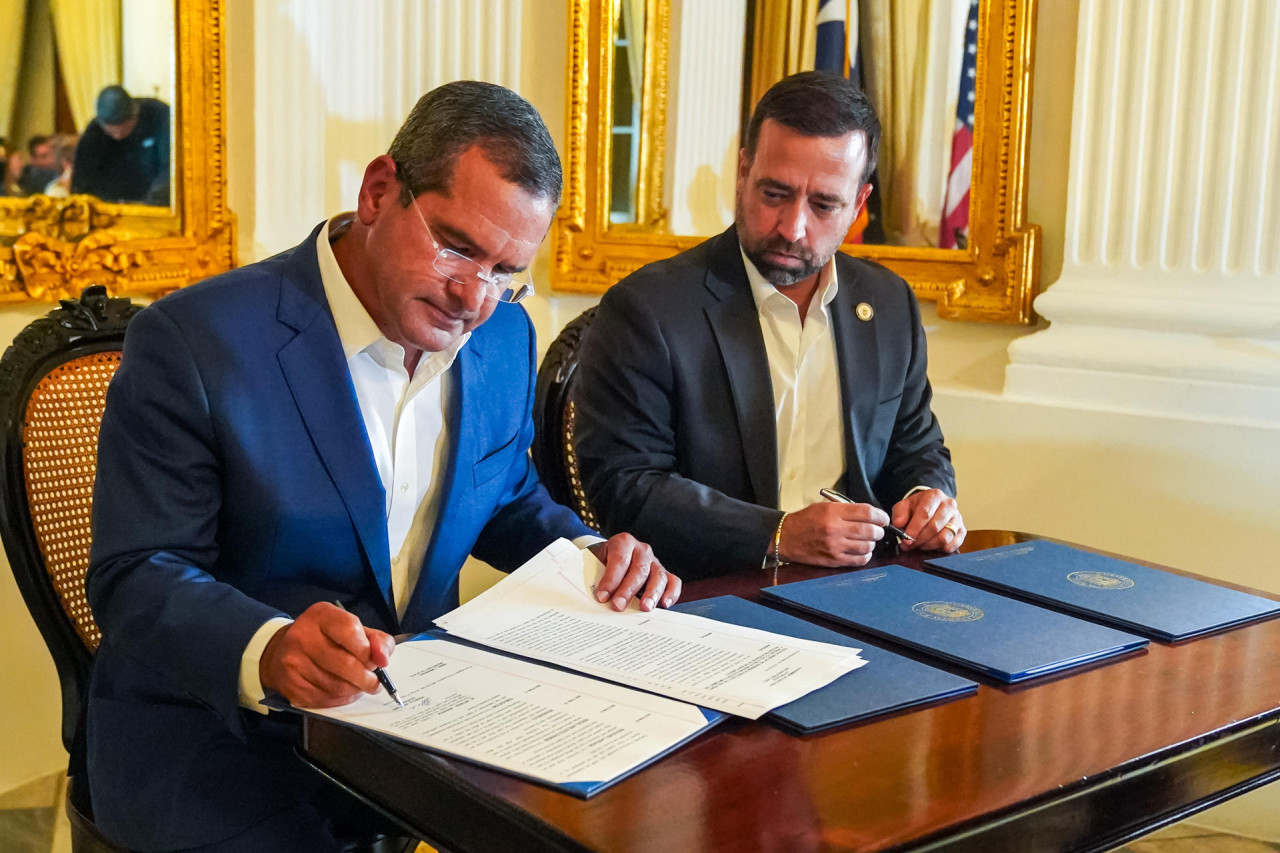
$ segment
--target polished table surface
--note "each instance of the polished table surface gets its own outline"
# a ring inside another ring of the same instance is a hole
[[[628,779],[587,801],[320,719],[307,719],[300,751],[311,763],[379,806],[422,837],[446,850],[752,851],[869,850],[1104,850],[1280,777],[1280,620],[1272,620],[1176,645],[1151,642],[1148,650],[1082,670],[1009,688],[955,669],[982,684],[975,695],[812,736],[794,737],[759,721],[730,720]],[[729,593],[754,600],[772,577],[756,573],[689,583],[684,601]],[[1020,540],[1021,534],[974,530],[964,551]],[[779,570],[779,584],[830,573],[792,565]],[[906,556],[891,561],[919,567],[920,557]]]

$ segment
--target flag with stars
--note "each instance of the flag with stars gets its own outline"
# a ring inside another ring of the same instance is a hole
[[[841,74],[856,82],[860,87],[864,86],[858,26],[858,0],[819,0],[816,22],[816,35],[814,69]],[[874,172],[870,179],[874,189],[863,209],[853,223],[843,242],[856,244],[865,242],[880,243],[884,241],[880,215],[880,201],[877,176]]]
[[[956,126],[953,138],[950,170],[940,232],[939,247],[944,248],[967,248],[969,231],[969,208],[972,165],[978,20],[978,0],[971,0],[967,19],[957,107]]]
[[[834,72],[859,82],[861,70],[857,67],[858,57],[858,34],[856,10],[856,2],[852,3],[847,0],[819,0],[816,22],[815,69]],[[853,17],[852,25],[848,26],[847,17]]]

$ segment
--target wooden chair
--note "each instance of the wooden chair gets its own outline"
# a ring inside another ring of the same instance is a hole
[[[142,309],[125,298],[109,298],[102,285],[86,287],[79,300],[62,300],[60,307],[25,327],[0,359],[0,457],[3,461],[3,486],[0,490],[0,536],[23,598],[55,662],[62,691],[62,739],[71,756],[66,805],[76,851],[119,851],[99,834],[94,824],[84,780],[77,777],[83,756],[80,727],[92,659],[101,637],[85,597],[84,580],[89,560],[91,504],[97,457],[97,440],[107,387],[119,363],[125,330],[131,317]]]
[[[534,463],[544,484],[554,500],[573,509],[587,526],[599,531],[599,524],[585,494],[579,473],[574,443],[575,411],[572,393],[574,379],[581,347],[597,309],[593,307],[585,311],[566,326],[551,345],[538,371],[535,388],[534,416],[535,438],[531,450]]]

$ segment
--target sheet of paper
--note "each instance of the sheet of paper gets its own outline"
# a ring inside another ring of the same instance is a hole
[[[856,649],[793,638],[665,610],[644,613],[635,606],[621,614],[594,600],[594,587],[604,568],[592,554],[562,539],[475,599],[436,620],[436,624],[464,639],[752,719],[808,693],[865,664]]]
[[[305,713],[331,718],[514,773],[557,784],[601,782],[620,776],[681,743],[709,724],[702,711],[695,706],[443,640],[413,640],[398,645],[386,670],[406,705],[402,709],[384,693],[363,696],[347,706],[330,709],[305,709]]]

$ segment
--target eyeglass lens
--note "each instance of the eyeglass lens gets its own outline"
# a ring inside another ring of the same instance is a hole
[[[532,282],[527,279],[527,273],[517,274],[504,273],[484,274],[481,266],[474,261],[452,250],[438,248],[434,266],[438,273],[455,282],[471,286],[484,286],[487,295],[500,301],[517,302],[524,298],[532,292]]]
[[[425,218],[416,204],[411,204],[436,253],[433,265],[437,272],[452,281],[469,286],[484,285],[486,297],[505,302],[519,302],[533,292],[533,283],[527,271],[513,275],[509,273],[493,273],[486,275],[479,263],[454,250],[440,247]]]

